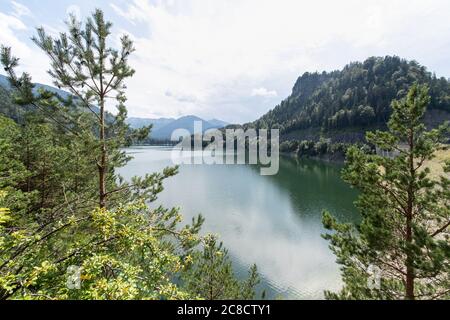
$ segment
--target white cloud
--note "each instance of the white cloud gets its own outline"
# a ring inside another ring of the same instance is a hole
[[[27,42],[22,40],[21,36],[27,35],[24,38],[29,39],[28,31],[30,30],[21,19],[27,15],[22,15],[19,17],[17,10],[9,15],[4,13],[0,12],[0,44],[12,48],[12,54],[20,59],[20,66],[18,69],[19,73],[25,71],[30,73],[35,81],[46,83],[51,83],[51,80],[43,66],[48,66],[48,61],[44,54],[40,52],[35,48],[31,48]]]
[[[110,4],[111,7],[118,15],[123,17],[132,23],[135,24],[135,22],[141,22],[146,21],[147,15],[145,13],[152,9],[151,8],[147,0],[135,0],[134,2],[133,0],[133,5],[127,6],[129,7],[125,10],[121,9],[121,8],[113,3]]]
[[[340,68],[350,61],[361,60],[373,55],[397,54],[407,58],[413,58],[433,68],[433,61],[437,61],[450,53],[450,28],[446,16],[450,8],[450,2],[442,0],[425,2],[418,0],[406,1],[370,0],[362,2],[357,0],[337,1],[297,1],[241,0],[217,1],[188,0],[158,1],[135,0],[126,6],[111,5],[115,12],[139,29],[139,34],[134,34],[137,51],[131,61],[137,72],[134,78],[129,81],[130,114],[139,115],[164,114],[168,116],[189,113],[222,118],[228,121],[250,121],[274,106],[275,97],[283,98],[288,95],[297,77],[306,71],[329,70]],[[195,101],[191,99],[177,99],[165,93],[181,90],[184,96],[196,97]],[[272,97],[263,101],[258,96]]]
[[[68,15],[73,14],[79,21],[81,18],[81,10],[79,6],[77,5],[71,4],[73,5],[68,6],[66,10],[66,14]]]
[[[25,25],[21,20],[16,17],[12,15],[7,15],[1,12],[0,13],[0,28],[3,32],[0,32],[0,43],[7,46],[15,47],[19,54],[23,54],[28,51],[27,45],[23,43],[16,38],[16,33],[28,29]]]
[[[14,11],[13,14],[14,16],[19,18],[22,16],[30,16],[32,15],[31,12],[28,7],[22,4],[15,1],[11,1]]]
[[[174,92],[170,90],[167,90],[165,94],[168,97],[170,97],[180,102],[194,103],[198,101],[198,98],[193,95],[192,95],[185,93]]]
[[[116,13],[107,17],[114,22],[113,36],[117,47],[120,34],[129,33],[135,41],[136,51],[129,61],[136,70],[135,76],[127,82],[129,114],[133,116],[176,116],[193,113],[206,118],[221,118],[229,122],[240,122],[254,120],[288,95],[297,77],[304,72],[340,69],[350,61],[359,61],[374,55],[397,55],[410,59],[415,59],[440,75],[449,77],[450,73],[448,58],[450,54],[450,25],[447,20],[450,4],[449,0],[365,0],[318,0],[314,1],[290,0],[231,0],[215,1],[193,0],[142,0],[115,1],[105,11]],[[25,10],[15,9],[14,13],[0,13],[0,41],[11,46],[38,81],[45,81],[46,77],[39,51],[28,40],[32,33],[31,23],[25,20]],[[56,25],[44,16],[35,16],[32,24],[53,25],[55,34],[63,24]],[[71,4],[66,10],[80,16],[80,7]],[[92,0],[92,5],[101,7],[105,3],[99,0]]]
[[[261,88],[253,89],[251,93],[251,96],[271,97],[275,97],[277,96],[277,92],[274,90],[267,90],[266,88],[262,87]]]

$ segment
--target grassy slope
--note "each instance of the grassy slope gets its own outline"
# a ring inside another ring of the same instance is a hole
[[[435,153],[435,158],[430,161],[427,161],[425,164],[426,167],[430,168],[431,172],[431,177],[434,178],[438,178],[444,174],[446,174],[450,179],[450,173],[444,173],[443,167],[446,161],[450,160],[450,149],[446,150],[442,150]]]

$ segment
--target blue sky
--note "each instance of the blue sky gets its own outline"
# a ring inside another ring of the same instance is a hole
[[[10,46],[21,60],[21,69],[30,72],[36,82],[50,83],[47,58],[28,40],[35,32],[35,27],[43,25],[53,35],[64,30],[64,21],[70,11],[83,19],[96,7],[102,8],[114,25],[111,42],[113,46],[122,33],[127,33],[134,39],[137,50],[130,62],[137,72],[133,79],[128,81],[128,106],[130,116],[151,117],[175,117],[192,114],[207,118],[218,118],[231,122],[242,122],[254,120],[288,96],[297,77],[304,72],[340,69],[350,61],[360,61],[375,55],[397,55],[409,59],[415,59],[439,76],[450,77],[450,26],[449,22],[450,1],[446,0],[343,0],[339,1],[327,0],[303,1],[297,0],[155,0],[0,0],[0,43]]]

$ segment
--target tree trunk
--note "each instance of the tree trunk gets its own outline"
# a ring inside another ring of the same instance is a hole
[[[100,129],[101,157],[99,165],[98,163],[99,177],[99,204],[100,208],[106,208],[106,183],[107,161],[105,135],[105,120],[104,101],[101,97],[100,110]]]
[[[412,244],[413,238],[412,231],[414,199],[415,168],[414,167],[414,132],[411,127],[409,137],[409,162],[410,178],[407,195],[408,199],[407,200],[406,225],[406,241],[408,245]],[[414,289],[414,282],[415,278],[413,264],[413,258],[411,253],[410,248],[407,248],[406,257],[406,277],[405,292],[405,296],[407,300],[415,300]]]
[[[414,290],[414,280],[415,278],[413,266],[413,260],[411,256],[411,254],[408,249],[406,261],[406,290],[405,295],[407,300],[413,300],[415,299]],[[409,245],[412,241],[412,229],[411,225],[412,221],[412,216],[408,215],[407,219],[406,240]]]

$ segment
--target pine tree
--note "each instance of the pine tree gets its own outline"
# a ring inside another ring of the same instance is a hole
[[[133,299],[184,298],[197,297],[171,281],[174,275],[184,270],[184,257],[191,253],[200,240],[198,234],[203,218],[194,219],[191,225],[180,227],[181,216],[178,209],[149,208],[146,202],[156,199],[157,194],[162,191],[162,181],[176,172],[172,169],[133,179],[132,185],[126,184],[115,187],[127,189],[116,201],[122,203],[108,209],[100,209],[96,200],[96,183],[95,171],[90,161],[89,151],[81,148],[78,141],[61,133],[58,126],[43,122],[41,118],[32,116],[23,127],[10,120],[0,116],[0,299]],[[67,271],[70,266],[80,266],[82,279],[80,290],[71,290],[67,286]]]
[[[124,92],[125,88],[124,81],[136,72],[128,66],[128,58],[134,50],[133,44],[127,35],[121,37],[121,46],[119,50],[107,47],[112,25],[110,22],[105,21],[102,10],[97,9],[84,26],[72,15],[68,22],[69,34],[62,33],[58,39],[54,39],[46,33],[43,28],[37,28],[38,35],[32,39],[50,58],[52,68],[49,72],[54,80],[54,84],[60,88],[68,90],[75,98],[78,105],[83,107],[91,112],[95,118],[94,128],[97,147],[96,160],[98,171],[98,188],[99,206],[102,208],[106,207],[109,193],[107,186],[109,171],[115,156],[114,149],[123,144],[124,134],[127,132],[123,122],[126,116],[126,109],[124,104],[126,100]],[[116,102],[119,113],[114,119],[108,122],[106,108],[108,99],[110,104]]]
[[[188,257],[187,261],[192,263],[187,264],[187,270],[182,275],[181,280],[188,291],[195,295],[211,300],[238,299],[253,299],[255,295],[255,287],[260,281],[255,264],[249,270],[249,277],[244,281],[238,281],[234,274],[231,262],[226,249],[224,249],[222,243],[217,243],[217,238],[213,235],[208,235],[203,238],[203,252],[197,251]]]
[[[432,177],[426,163],[434,157],[435,152],[447,147],[440,142],[445,141],[448,124],[435,129],[427,132],[422,120],[430,99],[427,88],[423,86],[413,85],[404,100],[392,102],[392,115],[388,123],[388,132],[367,133],[367,140],[380,149],[395,153],[396,157],[384,157],[372,154],[367,154],[355,147],[350,148],[347,154],[347,165],[343,173],[344,179],[362,192],[356,203],[363,219],[358,225],[339,223],[326,211],[323,219],[325,227],[333,232],[323,236],[330,241],[331,248],[336,255],[342,271],[344,286],[339,293],[325,293],[329,299],[445,299],[450,297],[450,242],[450,181],[444,173],[438,180]],[[375,275],[370,270],[379,270],[380,281],[379,286],[368,285]],[[450,163],[446,163],[445,170],[450,172]]]

